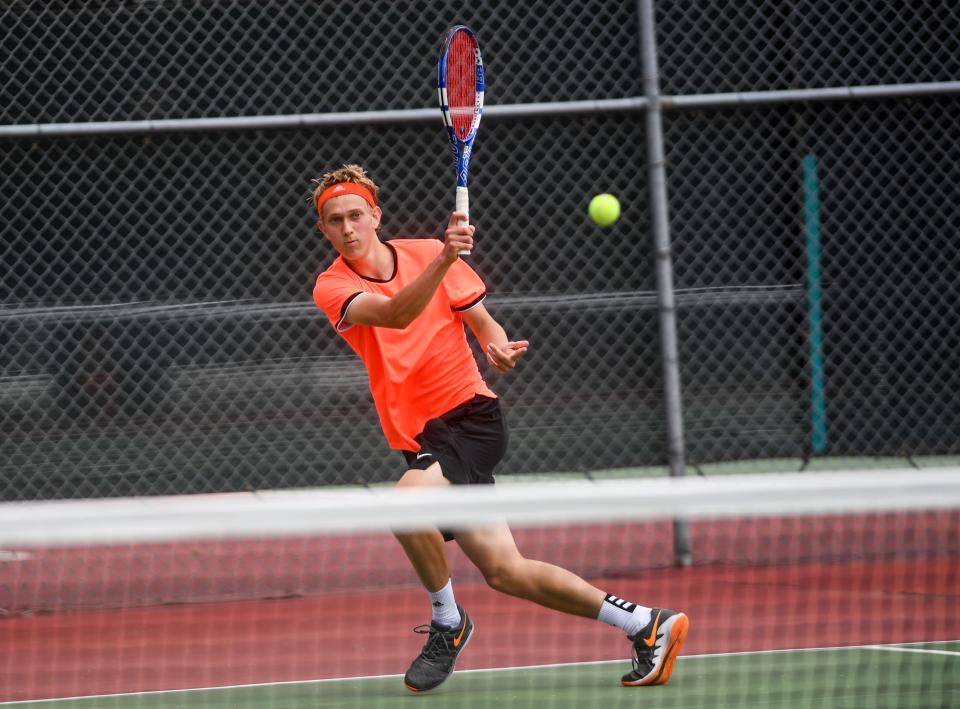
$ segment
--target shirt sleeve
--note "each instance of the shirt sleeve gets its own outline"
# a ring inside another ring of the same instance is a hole
[[[486,289],[482,280],[466,261],[459,259],[451,266],[444,278],[443,282],[452,310],[459,312],[464,312],[474,307],[482,302],[486,295]]]
[[[313,292],[314,303],[326,314],[328,319],[337,331],[342,333],[353,326],[345,321],[346,314],[349,306],[355,298],[364,292],[356,283],[340,275],[324,272],[318,277]]]

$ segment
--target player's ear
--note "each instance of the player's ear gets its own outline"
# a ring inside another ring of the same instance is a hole
[[[382,212],[378,205],[372,208],[372,214],[374,221],[374,227],[379,228],[381,222],[382,216]]]

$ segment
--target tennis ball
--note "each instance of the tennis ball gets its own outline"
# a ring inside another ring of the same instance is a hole
[[[594,196],[590,201],[588,207],[588,213],[591,219],[597,224],[601,226],[608,226],[614,224],[619,218],[621,211],[619,200],[614,195],[607,193],[602,193]]]

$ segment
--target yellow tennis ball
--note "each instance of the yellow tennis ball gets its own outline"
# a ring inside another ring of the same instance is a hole
[[[594,196],[590,201],[588,207],[588,213],[591,219],[597,224],[601,226],[608,226],[613,224],[619,219],[621,211],[619,200],[614,195],[607,193],[602,193]]]

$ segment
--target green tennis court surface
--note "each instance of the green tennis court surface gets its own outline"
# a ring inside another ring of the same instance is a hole
[[[430,706],[457,709],[471,707],[755,707],[892,707],[960,707],[960,641],[899,645],[796,650],[682,657],[668,686],[628,689],[618,685],[619,675],[629,667],[623,661],[460,672],[431,694],[412,695],[404,689],[398,676],[303,682],[12,703],[3,705],[21,708],[56,709],[238,709],[246,707],[269,709],[302,709],[324,707],[398,707]]]

